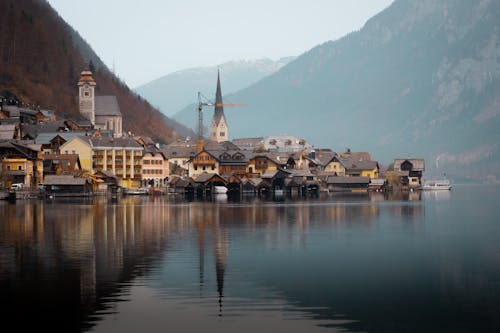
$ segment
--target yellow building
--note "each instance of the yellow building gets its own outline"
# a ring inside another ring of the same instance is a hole
[[[264,154],[256,155],[250,159],[247,165],[247,174],[251,177],[260,177],[268,171],[274,171],[278,169],[279,165],[270,158]]]
[[[219,174],[219,162],[218,157],[204,150],[193,156],[187,163],[188,167],[188,175],[193,178],[195,178],[203,173],[208,173]]]
[[[87,171],[90,173],[94,173],[93,164],[93,153],[92,148],[90,144],[90,137],[86,137],[74,137],[67,141],[67,142],[60,146],[59,150],[61,154],[78,154],[79,156],[80,162],[82,169]]]
[[[345,159],[336,155],[326,164],[324,170],[326,173],[330,173],[336,176],[345,177],[367,177],[371,179],[379,178],[379,167],[378,162],[370,160],[366,153],[350,153],[344,155]]]
[[[330,173],[335,174],[338,176],[345,176],[346,174],[346,165],[345,165],[347,161],[343,160],[341,160],[336,156],[334,156],[325,166],[324,171]]]
[[[2,178],[0,181],[3,181],[5,186],[9,186],[14,183],[19,183],[28,188],[36,188],[37,184],[42,183],[43,179],[43,163],[40,145],[26,144],[8,141],[0,143],[0,169],[2,172]]]

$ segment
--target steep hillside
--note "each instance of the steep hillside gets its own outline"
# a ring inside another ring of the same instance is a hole
[[[158,79],[136,88],[135,91],[145,98],[153,105],[159,108],[165,115],[170,116],[178,117],[185,120],[185,115],[177,115],[175,114],[188,105],[196,101],[198,91],[206,94],[215,92],[215,79],[217,76],[217,70],[220,69],[221,77],[224,83],[225,91],[231,93],[242,89],[275,72],[292,60],[295,57],[288,57],[275,61],[268,59],[233,61],[221,64],[217,66],[193,68],[179,71],[166,75]]]
[[[156,141],[165,142],[173,140],[179,133],[187,135],[191,132],[186,128],[167,118],[134,93],[122,82],[109,71],[87,43],[69,26],[65,23],[45,0],[6,0],[0,2],[0,95],[14,95],[24,103],[39,105],[44,108],[54,109],[61,116],[79,117],[76,84],[80,73],[87,61],[91,61],[96,72],[97,90],[98,94],[113,94],[117,96],[123,115],[123,126],[125,130],[153,137]]]
[[[469,177],[493,180],[500,179],[500,44],[499,34],[500,0],[472,1],[446,0],[396,0],[389,8],[369,20],[361,30],[350,34],[339,40],[322,44],[299,57],[276,73],[237,93],[225,97],[232,102],[246,103],[247,107],[226,111],[232,137],[267,135],[273,133],[298,134],[318,146],[329,146],[337,150],[350,149],[372,151],[374,156],[386,163],[395,157],[418,156],[426,157],[429,175],[445,172],[463,180]]]

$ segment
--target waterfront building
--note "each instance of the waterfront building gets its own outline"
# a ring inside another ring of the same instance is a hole
[[[120,179],[120,186],[127,188],[136,188],[140,187],[142,178],[142,167],[143,147],[131,137],[114,138],[100,137],[94,137],[89,139],[93,154],[93,168],[99,170],[109,171]]]
[[[149,147],[144,150],[144,153],[142,159],[142,185],[144,186],[161,187],[165,186],[168,180],[169,172],[169,162],[166,156],[162,151],[155,147]]]
[[[34,188],[43,181],[43,163],[40,145],[29,142],[25,142],[10,140],[11,141],[0,142],[0,170],[3,178],[0,181],[3,181],[5,187],[9,183],[20,183],[29,188]]]
[[[75,154],[42,154],[43,162],[43,173],[45,180],[47,175],[74,175],[82,171],[81,162],[80,164],[79,155]]]
[[[422,185],[422,176],[425,169],[425,164],[424,159],[416,158],[410,158],[406,159],[395,159],[393,164],[394,168],[394,173],[400,177],[400,182],[403,187],[416,188],[420,188]]]
[[[43,186],[46,194],[54,196],[84,196],[92,194],[92,185],[91,180],[87,178],[83,178],[75,177],[71,175],[49,175],[45,177]]]
[[[372,161],[370,154],[363,152],[349,152],[336,154],[326,164],[323,171],[334,176],[344,177],[367,177],[371,179],[379,178],[379,165],[377,161]]]
[[[247,164],[247,169],[246,167],[248,177],[261,177],[265,173],[269,171],[274,171],[279,168],[279,164],[276,162],[265,153],[257,154],[250,158]]]
[[[213,152],[211,152],[204,150],[192,156],[187,162],[188,168],[188,175],[193,178],[195,178],[203,173],[218,174],[220,173],[219,164],[219,160],[218,156]]]

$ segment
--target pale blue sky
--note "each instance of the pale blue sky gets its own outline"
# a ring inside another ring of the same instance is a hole
[[[77,1],[71,0],[48,0],[61,16],[81,34],[110,68],[114,65],[116,73],[132,88],[172,72],[192,67],[215,65],[232,60],[266,58],[277,59],[285,56],[298,55],[325,41],[337,39],[350,32],[361,28],[368,19],[388,6],[393,0],[245,0],[212,0],[208,1],[194,0],[94,0]]]

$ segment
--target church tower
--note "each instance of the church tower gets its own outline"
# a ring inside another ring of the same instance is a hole
[[[215,106],[214,115],[212,120],[211,127],[211,137],[210,135],[211,140],[218,142],[228,141],[228,131],[227,122],[224,113],[222,97],[220,81],[220,73],[218,72],[217,84]]]
[[[80,78],[78,82],[79,92],[79,110],[83,117],[89,120],[94,126],[95,122],[95,94],[94,90],[96,83],[92,76],[92,72],[88,69],[84,69],[81,73]]]

